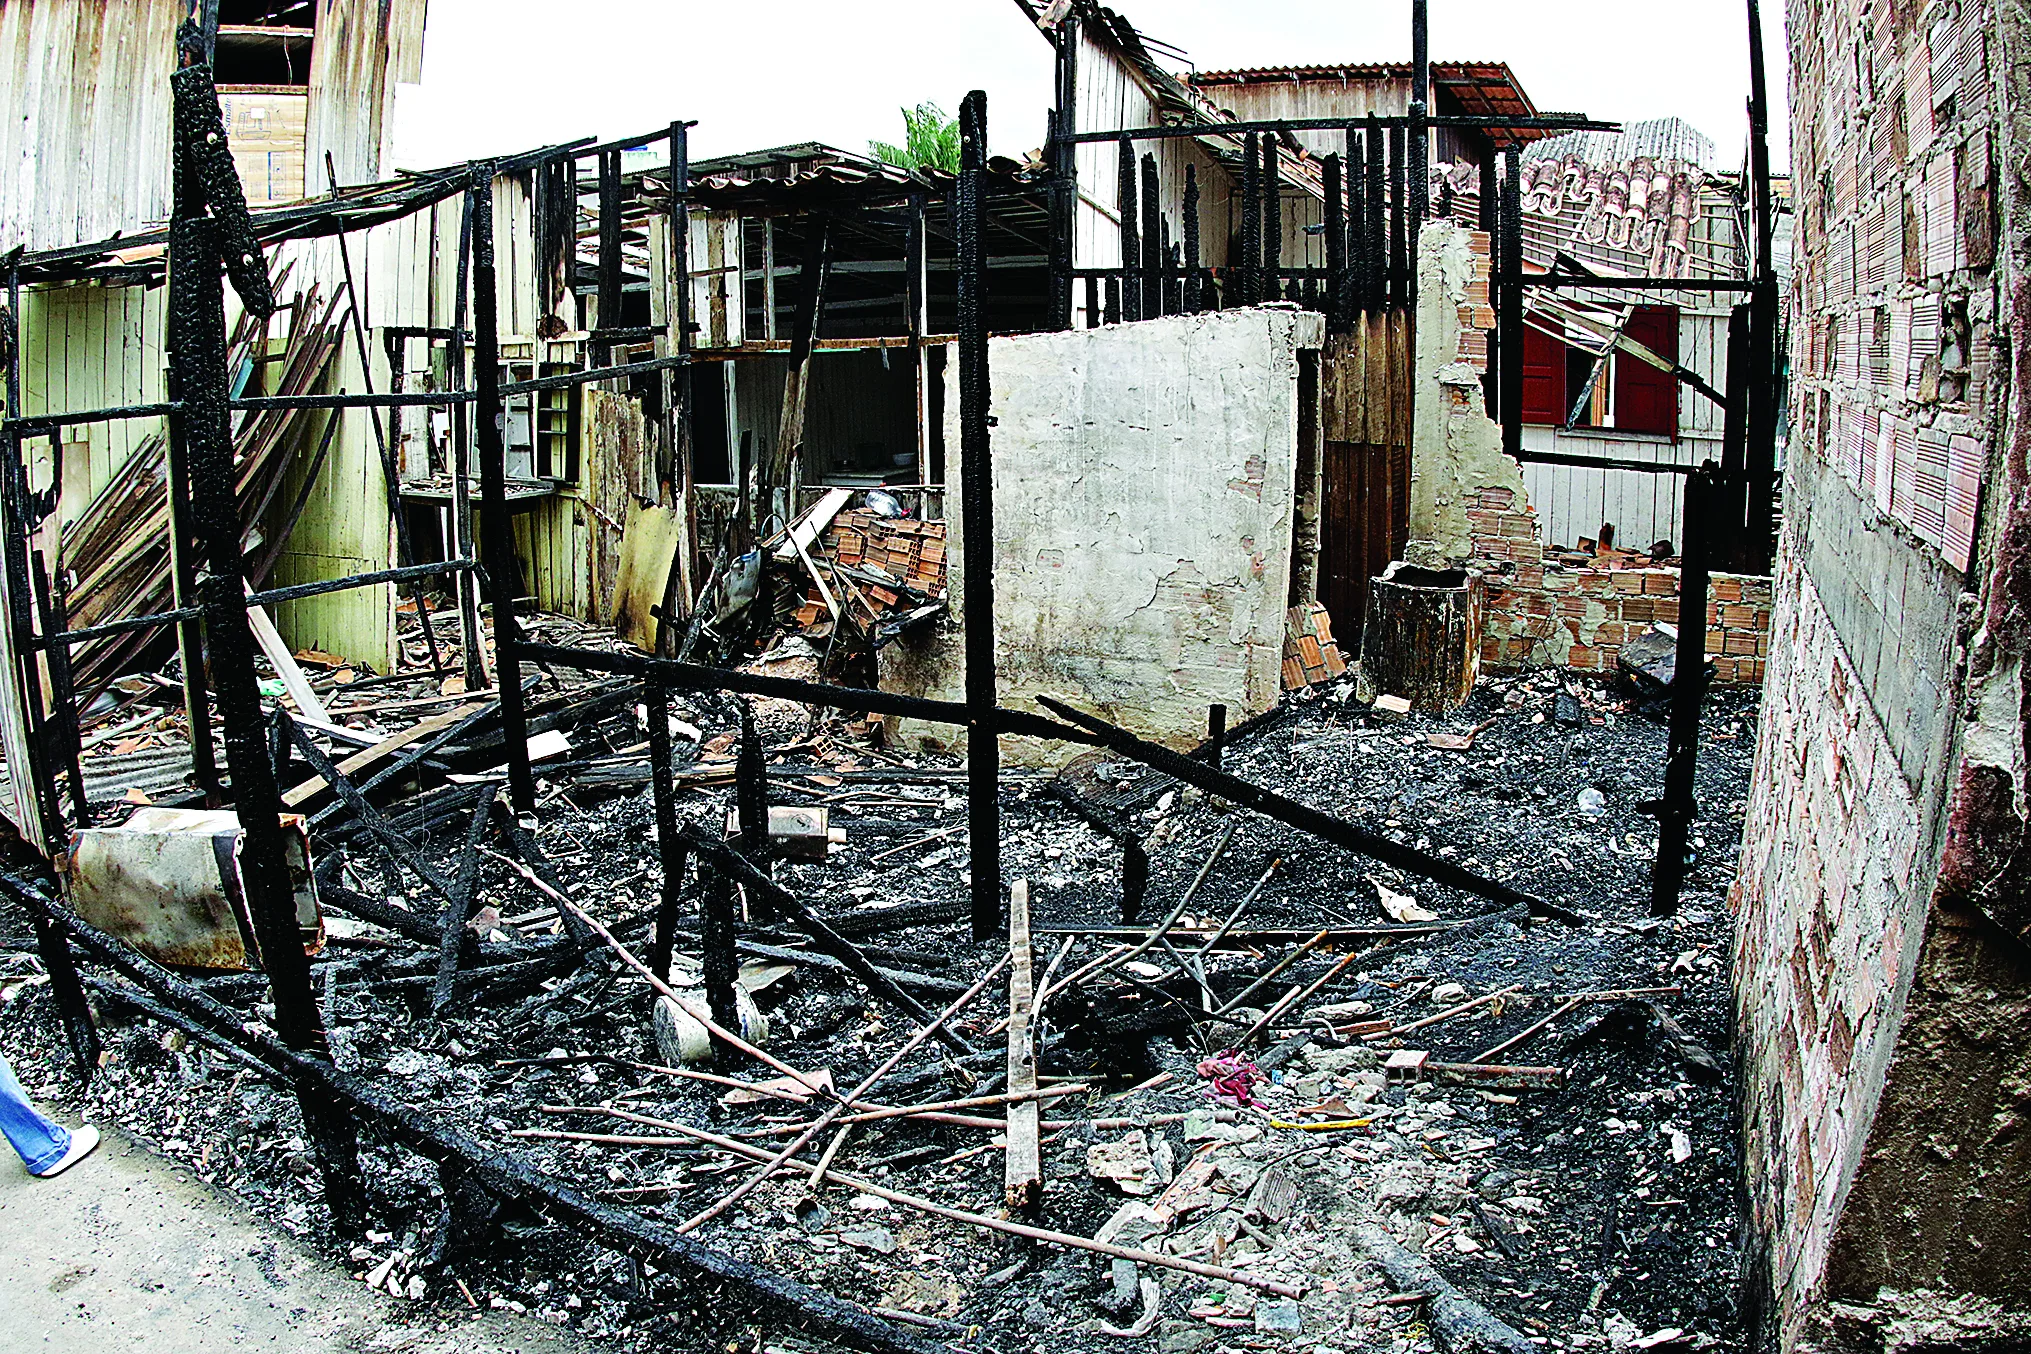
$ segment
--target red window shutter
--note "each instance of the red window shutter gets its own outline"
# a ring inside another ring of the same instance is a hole
[[[1537,326],[1562,329],[1558,321],[1533,316],[1524,326],[1522,419],[1524,423],[1562,425],[1566,417],[1566,347],[1560,338],[1541,331]]]
[[[1678,405],[1677,378],[1626,352],[1618,352],[1614,364],[1614,427],[1623,431],[1671,436],[1676,440]],[[1678,362],[1679,314],[1676,306],[1645,305],[1635,307],[1625,327],[1626,336],[1668,361]]]

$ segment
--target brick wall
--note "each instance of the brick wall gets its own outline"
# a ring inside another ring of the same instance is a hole
[[[1744,1065],[1756,1070],[1742,1094],[1752,1229],[1769,1249],[1764,1262],[1785,1328],[1794,1325],[1825,1267],[1846,1183],[1852,1176],[1895,1040],[1896,1008],[1924,923],[1928,883],[1921,870],[1924,817],[1809,575],[1788,559],[1781,564],[1780,645],[1765,686],[1760,738],[1746,822],[1751,825],[1734,891],[1737,1028]]]
[[[2024,599],[2031,596],[2031,565],[2010,562],[2031,507],[2022,469],[2031,393],[2020,360],[2031,315],[2026,89],[2031,89],[2031,34],[2025,9],[1984,0],[1788,0],[1795,265],[1789,318],[1791,418],[1777,610],[1735,906],[1738,924],[1734,971],[1753,1276],[1769,1296],[1765,1338],[1784,1350],[1887,1347],[1883,1287],[1948,1306],[1971,1293],[2031,1312],[2031,1152],[2019,1127],[2031,1079],[2031,967],[2010,923],[2026,875],[2021,790],[2027,764]],[[1984,1330],[1943,1321],[1931,1349],[1981,1344]],[[2007,782],[2014,791],[2002,810],[1981,789]]]
[[[1583,671],[1613,672],[1620,647],[1658,623],[1679,624],[1679,570],[1607,556],[1576,564],[1569,553],[1542,546],[1535,512],[1509,488],[1478,490],[1468,512],[1474,547],[1473,567],[1484,573],[1485,599],[1481,661],[1493,667],[1563,667]],[[1766,577],[1715,573],[1710,587],[1706,621],[1708,655],[1721,682],[1755,684],[1763,680],[1771,629],[1771,581]]]

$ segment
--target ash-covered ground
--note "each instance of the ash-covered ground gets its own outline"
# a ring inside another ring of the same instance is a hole
[[[1343,692],[1303,693],[1225,750],[1228,771],[1540,896],[1584,919],[1485,918],[1496,905],[1406,875],[1177,785],[1155,785],[1135,814],[1153,866],[1143,926],[1167,916],[1229,829],[1233,835],[1171,937],[1110,977],[1075,982],[1048,1004],[1042,1035],[1044,1085],[1086,1087],[1045,1103],[1043,1226],[1214,1264],[1302,1292],[1301,1298],[991,1233],[808,1175],[830,1129],[784,1174],[699,1229],[700,1239],[851,1299],[912,1316],[934,1338],[988,1348],[1352,1351],[1431,1349],[1426,1309],[1383,1276],[1361,1229],[1375,1225],[1544,1348],[1739,1347],[1725,906],[1753,750],[1754,693],[1715,692],[1701,745],[1699,859],[1676,917],[1653,921],[1647,907],[1656,825],[1637,806],[1661,792],[1665,729],[1608,689],[1547,675],[1490,679],[1453,715],[1381,721]],[[19,916],[0,917],[0,1041],[33,1092],[130,1131],[411,1304],[418,1326],[456,1322],[475,1304],[512,1307],[632,1350],[796,1344],[796,1334],[743,1298],[603,1252],[533,1214],[509,1212],[493,1250],[445,1269],[432,1263],[442,1227],[433,1166],[364,1138],[375,1226],[357,1245],[333,1237],[294,1103],[240,1063],[102,1000],[109,1062],[81,1095]],[[424,947],[355,921],[317,965],[339,1065],[377,1076],[421,1109],[610,1201],[678,1223],[735,1186],[753,1167],[642,1120],[681,1123],[776,1148],[811,1109],[661,1072],[648,988],[606,951],[536,991],[472,998],[433,1018]],[[778,763],[776,803],[825,803],[849,838],[825,863],[778,865],[776,877],[890,967],[920,976],[914,995],[935,1011],[1007,951],[966,932],[963,772],[865,749],[780,708],[763,712]],[[1121,852],[1032,774],[1004,788],[1004,877],[1031,881],[1037,971],[1070,976],[1120,938],[1057,930],[1120,924]],[[639,951],[659,877],[647,787],[608,767],[547,780],[536,839],[573,896]],[[1002,1212],[999,1105],[856,1125],[833,1158],[833,1171],[978,1214]],[[768,1017],[773,1055],[852,1087],[914,1028],[840,975],[753,959],[743,973]],[[1639,1003],[1585,1000],[1497,1062],[1568,1069],[1565,1085],[1388,1084],[1378,1064],[1400,1045],[1461,1064],[1557,1011],[1568,994],[1655,987],[1684,1039]],[[920,1048],[866,1098],[902,1106],[1000,1092],[1007,995],[997,979],[953,1026],[986,1055],[958,1069]],[[510,958],[560,925],[548,900],[491,856],[481,862],[485,958]],[[1352,950],[1359,955],[1244,1052],[1263,1076],[1244,1107],[1217,1100],[1199,1069],[1284,994],[1322,978]],[[1465,927],[1413,935],[1328,938],[1220,1020],[1205,1019],[1322,927],[1390,928],[1377,888]],[[432,914],[433,898],[362,840],[349,846],[348,886]],[[1180,968],[1276,863],[1236,928],[1247,944],[1203,956],[1208,999]],[[1516,992],[1400,1037],[1342,1037],[1332,1027],[1386,1018],[1402,1025],[1512,986]],[[685,791],[679,804],[699,827],[717,832],[732,798],[723,782]],[[727,753],[728,707],[690,707],[705,764]],[[426,856],[452,869],[466,829],[459,816],[427,833]],[[260,980],[237,977],[213,989],[259,1019]],[[680,939],[679,990],[696,989],[696,932]],[[641,736],[625,710],[602,734],[615,753]],[[556,1133],[672,1140],[635,1146],[535,1135]],[[751,940],[796,945],[791,928],[756,924]],[[1465,750],[1433,746],[1429,734],[1473,732]],[[581,727],[577,755],[597,757],[602,736]],[[717,1070],[750,1081],[774,1075],[751,1064]]]

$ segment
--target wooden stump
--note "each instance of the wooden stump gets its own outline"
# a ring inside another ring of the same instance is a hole
[[[1371,583],[1360,649],[1361,685],[1365,694],[1388,694],[1407,698],[1417,710],[1443,714],[1466,701],[1478,677],[1483,596],[1478,577],[1463,569],[1431,570],[1396,561]]]

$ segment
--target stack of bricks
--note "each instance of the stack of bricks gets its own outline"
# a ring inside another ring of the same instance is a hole
[[[1677,568],[1651,564],[1639,557],[1606,555],[1575,565],[1538,543],[1536,515],[1508,489],[1483,489],[1469,509],[1476,555],[1471,565],[1486,576],[1481,661],[1492,668],[1561,667],[1584,671],[1613,672],[1620,647],[1660,624],[1679,624],[1679,574]],[[1720,682],[1759,685],[1764,675],[1770,632],[1771,580],[1767,577],[1716,573],[1711,578],[1706,619],[1706,649]]]
[[[1287,613],[1287,627],[1282,659],[1282,682],[1286,691],[1320,684],[1344,674],[1347,665],[1331,632],[1330,617],[1324,605],[1315,604],[1290,608]]]
[[[942,521],[890,520],[864,509],[839,513],[821,539],[817,555],[863,576],[852,579],[852,588],[834,588],[858,619],[871,623],[904,601],[902,592],[865,577],[869,574],[938,600],[946,594],[946,524]],[[798,626],[809,627],[829,613],[814,585],[796,615]],[[865,607],[853,605],[856,599],[866,602]]]

